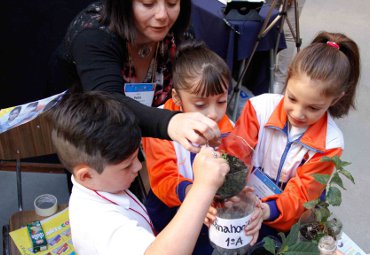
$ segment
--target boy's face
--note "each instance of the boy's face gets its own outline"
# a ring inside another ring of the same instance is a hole
[[[316,122],[325,114],[328,109],[336,99],[335,97],[326,96],[321,93],[320,87],[320,81],[311,80],[308,76],[304,75],[299,75],[299,77],[294,77],[290,78],[287,84],[287,87],[285,91],[284,106],[290,124],[295,127],[302,128],[308,127]]]
[[[205,97],[201,97],[195,94],[190,93],[184,90],[180,90],[178,93],[173,89],[173,98],[176,104],[182,107],[182,112],[199,112],[218,123],[224,116],[226,112],[227,106],[227,101],[228,95],[226,89],[224,93],[217,95]]]
[[[20,109],[16,109],[12,110],[9,114],[8,121],[12,121],[17,118],[20,112]]]
[[[94,176],[94,185],[96,190],[101,191],[112,193],[118,193],[129,188],[131,184],[137,176],[139,171],[141,170],[142,166],[141,162],[137,159],[138,151],[137,149],[130,157],[123,161],[115,165],[107,165],[104,170],[101,174],[96,173]]]

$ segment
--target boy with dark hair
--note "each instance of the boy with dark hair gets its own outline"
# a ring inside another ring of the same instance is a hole
[[[144,206],[128,189],[141,168],[141,164],[137,157],[141,137],[140,130],[133,114],[126,105],[114,96],[99,92],[88,92],[81,94],[70,94],[56,107],[52,111],[54,126],[52,133],[52,139],[61,161],[72,174],[73,188],[69,204],[69,213],[73,243],[77,253],[81,255],[112,254],[191,254],[208,210],[217,189],[223,183],[224,177],[229,169],[227,163],[211,148],[202,148],[200,153],[195,157],[193,168],[195,176],[193,186],[177,214],[165,229],[156,238],[151,221]]]

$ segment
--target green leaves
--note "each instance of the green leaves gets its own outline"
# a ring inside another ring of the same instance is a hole
[[[301,241],[303,242],[299,242],[289,247],[288,251],[287,251],[283,254],[288,255],[318,255],[320,254],[316,243],[305,241]]]
[[[281,255],[285,254],[286,255],[320,255],[317,247],[317,243],[306,241],[300,241],[298,236],[300,225],[299,221],[298,223],[294,224],[291,229],[287,237],[282,233],[278,233],[282,241],[280,248],[276,252],[276,244],[274,240],[269,237],[266,237],[263,239],[264,243],[264,248],[268,251],[273,254]]]
[[[342,201],[341,191],[338,187],[345,189],[341,176],[343,176],[350,180],[354,184],[354,179],[352,175],[348,170],[343,169],[351,163],[341,160],[338,156],[330,157],[325,156],[320,160],[323,162],[330,162],[334,163],[335,169],[332,176],[325,174],[313,174],[314,179],[318,182],[322,184],[326,185],[326,191],[325,202],[333,206],[339,206]],[[318,203],[317,199],[305,203],[305,208],[311,209],[315,207]]]
[[[339,186],[344,190],[345,190],[345,188],[343,184],[343,182],[338,173],[339,172],[334,172],[334,173],[331,180],[330,184],[335,184]]]
[[[330,187],[326,195],[326,199],[327,203],[333,206],[339,206],[341,204],[342,200],[341,195],[341,191],[336,187]]]
[[[344,168],[350,164],[349,162],[343,161],[337,156],[332,157],[324,157],[320,160],[323,162],[332,162],[336,166],[332,175],[324,174],[314,174],[313,177],[319,183],[325,186],[325,199],[321,201],[320,197],[313,200],[309,201],[304,204],[305,208],[310,209],[314,213],[316,225],[318,227],[316,233],[312,235],[313,239],[312,241],[301,241],[299,237],[300,226],[301,228],[300,222],[293,225],[288,236],[286,236],[282,233],[278,233],[282,241],[280,248],[276,251],[276,241],[268,237],[263,238],[264,248],[273,254],[282,255],[318,255],[319,253],[317,246],[317,242],[321,236],[331,234],[335,235],[336,231],[333,227],[335,225],[333,219],[329,220],[331,216],[331,211],[329,210],[329,206],[339,206],[342,201],[341,189],[345,190],[342,178],[343,176],[350,180],[354,184],[354,179],[351,173]],[[336,227],[339,232],[341,228]]]
[[[264,237],[263,240],[264,244],[264,248],[268,251],[273,254],[275,254],[276,250],[275,249],[275,241],[269,237]]]
[[[351,173],[348,171],[344,169],[340,169],[342,170],[338,170],[339,173],[343,175],[348,179],[354,184],[355,184],[354,179]]]
[[[285,240],[286,244],[289,246],[291,246],[298,242],[298,236],[300,224],[298,223],[297,223],[293,225],[291,229],[289,234]],[[283,242],[284,244],[284,239]]]
[[[309,201],[304,204],[304,207],[308,209],[312,209],[316,207],[316,206],[320,201],[320,199],[317,199]]]
[[[318,182],[325,185],[327,184],[330,178],[330,175],[326,174],[313,174],[314,179]]]
[[[336,172],[343,175],[344,176],[348,179],[354,184],[355,184],[354,179],[352,175],[349,171],[344,169],[347,166],[351,164],[350,162],[342,161],[338,156],[330,157],[329,157],[326,156],[321,159],[321,162],[333,162],[335,166]]]
[[[322,222],[326,222],[329,217],[330,217],[331,213],[327,206],[321,206],[323,207],[319,207],[314,210],[315,216],[317,221]]]

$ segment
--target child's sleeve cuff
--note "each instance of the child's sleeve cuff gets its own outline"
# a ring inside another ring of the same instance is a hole
[[[275,200],[271,200],[266,202],[270,209],[270,217],[265,221],[272,221],[276,219],[280,214],[280,213],[277,207],[276,202]]]
[[[193,183],[189,181],[184,181],[182,182],[178,185],[178,187],[177,194],[180,201],[183,202],[185,198],[186,194],[185,191],[187,186]]]

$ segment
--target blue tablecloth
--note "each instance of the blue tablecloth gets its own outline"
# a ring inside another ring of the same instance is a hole
[[[225,59],[231,70],[233,69],[233,64],[237,61],[243,60],[250,57],[259,32],[264,21],[251,21],[229,20],[229,22],[236,30],[240,32],[240,35],[236,34],[223,20],[224,16],[222,8],[226,6],[216,0],[192,0],[192,27],[196,38],[205,42],[208,46],[211,49]],[[268,51],[275,48],[276,39],[279,31],[277,26],[275,26],[262,38],[258,46],[257,51]],[[265,19],[268,13],[270,6],[264,3],[259,13],[262,18]],[[286,48],[284,36],[282,35],[278,45],[280,49]],[[271,20],[277,16],[278,11],[274,9]]]
[[[262,26],[262,22],[256,21],[249,21],[229,20],[230,24],[238,31],[240,32],[240,35],[236,34],[223,20],[224,16],[222,8],[226,6],[216,0],[192,0],[192,25],[196,38],[202,40],[214,51],[226,60],[227,64],[232,68],[233,62],[235,60],[242,60],[250,57],[255,42],[256,42],[258,34]],[[258,46],[257,51],[267,51],[275,48],[276,39],[279,31],[277,26],[275,26],[262,38]],[[269,10],[270,6],[264,3],[259,13],[262,18],[265,19]],[[280,49],[286,48],[284,37],[282,35],[279,44]],[[277,16],[278,12],[274,9],[271,19],[275,18]]]

